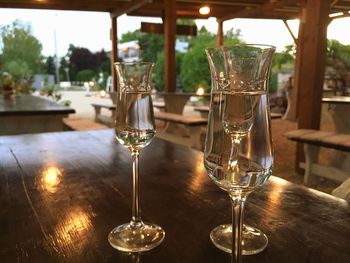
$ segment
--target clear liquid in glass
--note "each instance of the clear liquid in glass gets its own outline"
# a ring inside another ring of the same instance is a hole
[[[118,95],[117,108],[118,114],[116,114],[115,127],[116,138],[120,143],[131,150],[140,150],[150,144],[155,134],[155,127],[153,113],[153,108],[151,96],[147,93],[137,93],[127,92]]]
[[[205,148],[204,164],[212,180],[222,189],[229,192],[251,192],[256,187],[264,184],[271,174],[273,161],[272,152],[272,147],[269,115],[267,111],[268,97],[265,91],[245,92],[222,92],[212,92],[211,108],[209,115],[207,137]]]

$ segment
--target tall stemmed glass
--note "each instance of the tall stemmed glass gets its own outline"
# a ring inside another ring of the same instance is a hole
[[[109,243],[116,249],[126,252],[138,252],[147,251],[157,246],[163,241],[165,234],[162,228],[154,224],[148,223],[144,223],[141,218],[139,187],[139,157],[140,151],[150,143],[155,134],[155,126],[151,93],[151,75],[153,67],[153,63],[145,62],[137,63],[115,63],[115,67],[118,79],[118,90],[116,108],[115,130],[116,138],[121,144],[129,149],[131,153],[133,164],[133,189],[132,212],[131,222],[118,226],[111,231],[108,237]]]
[[[241,262],[242,254],[242,244],[243,210],[247,196],[257,187],[265,183],[272,171],[273,158],[268,95],[267,90],[267,81],[272,58],[275,48],[271,46],[261,45],[238,45],[229,47],[211,48],[206,50],[211,72],[212,84],[212,94],[209,114],[204,156],[204,164],[210,178],[222,189],[228,192],[232,203],[232,228],[231,241],[226,243],[232,244],[232,262]],[[220,227],[211,232],[211,238],[213,242],[222,240],[221,232],[217,231]]]

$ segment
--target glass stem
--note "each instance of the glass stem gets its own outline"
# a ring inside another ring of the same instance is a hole
[[[230,195],[231,199],[232,209],[232,247],[231,262],[234,263],[241,263],[242,261],[242,240],[243,220],[243,216],[244,208],[246,197],[241,195],[233,196],[235,195]]]
[[[240,143],[241,140],[240,139],[238,136],[235,136],[231,135],[231,150],[229,160],[229,164],[228,162],[229,168],[232,172],[233,171],[236,169],[236,165],[237,165],[239,151]]]
[[[133,166],[133,188],[132,209],[132,213],[131,226],[137,228],[141,227],[143,223],[141,217],[140,201],[139,190],[139,157],[140,151],[138,150],[132,150],[131,154],[132,158]]]

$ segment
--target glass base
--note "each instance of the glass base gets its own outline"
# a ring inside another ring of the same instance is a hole
[[[164,230],[160,227],[154,224],[142,223],[141,227],[137,227],[133,226],[129,223],[118,226],[112,230],[108,236],[108,240],[111,246],[116,249],[125,252],[141,252],[150,250],[160,245],[163,240],[165,236]]]
[[[263,251],[267,247],[268,243],[268,238],[263,232],[258,229],[244,224],[243,226],[242,243],[242,255],[252,255],[257,254]],[[231,253],[232,249],[232,224],[224,224],[226,225],[221,225],[213,229],[210,234],[210,238],[212,242],[216,247],[225,252]]]

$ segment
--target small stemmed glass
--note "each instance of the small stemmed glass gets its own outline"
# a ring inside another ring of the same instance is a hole
[[[116,227],[110,233],[108,237],[109,244],[120,251],[129,252],[138,252],[147,251],[157,246],[163,241],[165,234],[162,228],[154,224],[143,222],[141,218],[139,187],[139,155],[142,149],[150,143],[155,134],[155,125],[152,100],[151,95],[151,75],[153,67],[153,63],[145,62],[140,62],[136,63],[115,63],[115,67],[118,79],[118,85],[115,124],[115,130],[116,138],[121,144],[129,149],[131,153],[133,164],[133,188],[132,211],[132,217],[130,222]]]
[[[220,226],[212,231],[211,238],[215,245],[222,249],[221,244],[231,244],[232,262],[237,263],[242,261],[242,248],[243,214],[246,198],[257,187],[265,183],[271,174],[273,161],[269,105],[267,89],[267,81],[272,58],[275,48],[271,46],[261,45],[237,45],[228,47],[210,48],[206,50],[210,68],[212,81],[212,91],[204,155],[204,164],[209,176],[218,186],[229,194],[232,205],[232,229],[230,235],[223,236],[223,231],[219,231]],[[220,244],[216,242],[229,237],[231,240]],[[227,226],[226,233],[230,230]]]

